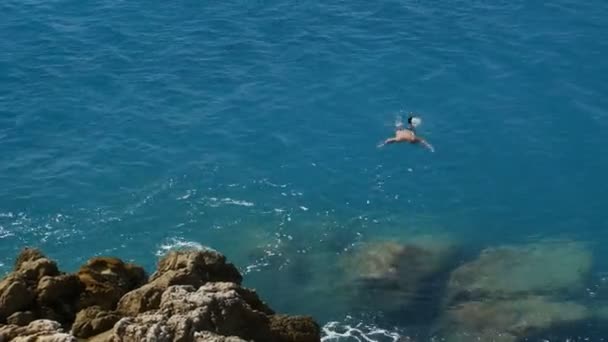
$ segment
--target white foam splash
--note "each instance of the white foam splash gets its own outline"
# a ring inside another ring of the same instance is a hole
[[[222,202],[226,204],[230,204],[248,207],[254,206],[254,204],[255,203],[242,200],[237,200],[230,198],[226,198],[222,199]]]
[[[344,341],[371,342],[382,342],[386,341],[397,342],[401,342],[412,341],[409,337],[405,337],[395,332],[390,331],[373,326],[370,326],[360,323],[353,326],[338,322],[328,322],[322,329],[323,336],[321,339],[322,342]]]
[[[219,199],[215,197],[211,197],[207,199],[209,200],[209,201],[208,205],[212,207],[218,207],[221,205],[234,205],[247,207],[251,207],[255,205],[255,203],[243,200],[234,199],[228,197]]]
[[[156,251],[156,255],[160,257],[164,255],[173,250],[185,249],[204,250],[214,250],[211,248],[203,245],[197,242],[192,241],[188,241],[180,238],[173,238],[168,242],[160,245],[159,249]]]

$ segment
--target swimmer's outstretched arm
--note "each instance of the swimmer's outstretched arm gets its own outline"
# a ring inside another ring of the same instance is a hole
[[[397,142],[397,139],[395,138],[390,138],[386,139],[383,143],[381,143],[376,147],[381,147],[385,145]]]
[[[432,152],[434,152],[435,151],[433,146],[425,140],[421,138],[417,137],[416,140],[416,142],[421,144]]]

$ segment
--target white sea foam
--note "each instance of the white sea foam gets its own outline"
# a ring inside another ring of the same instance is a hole
[[[230,204],[235,205],[249,207],[254,206],[254,203],[252,202],[242,200],[238,200],[230,198],[225,198],[221,200],[223,201],[222,202],[226,204]]]
[[[188,241],[181,238],[171,238],[168,242],[161,244],[159,248],[156,252],[156,256],[163,256],[169,252],[173,250],[187,249],[200,250],[214,250],[209,247],[203,245],[197,242],[192,241]]]
[[[12,236],[14,236],[14,233],[5,229],[1,224],[0,227],[0,239]]]
[[[212,207],[218,207],[222,205],[234,205],[238,206],[251,207],[255,205],[255,203],[243,200],[234,199],[228,197],[219,199],[215,197],[210,197],[207,204]]]
[[[338,322],[328,322],[322,329],[322,342],[332,342],[336,341],[345,342],[355,341],[360,342],[401,342],[412,341],[409,337],[403,336],[396,332],[391,331],[374,326],[360,323],[354,325]]]

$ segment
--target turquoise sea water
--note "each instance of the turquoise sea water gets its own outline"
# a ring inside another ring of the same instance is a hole
[[[0,3],[0,271],[9,271],[16,252],[27,244],[40,247],[66,270],[74,270],[92,255],[113,255],[142,264],[152,271],[158,255],[176,246],[209,246],[225,253],[246,275],[245,281],[281,312],[314,314],[321,323],[362,319],[332,300],[336,295],[326,276],[345,251],[361,242],[380,238],[397,239],[414,234],[447,235],[471,248],[556,238],[587,242],[594,253],[594,274],[599,280],[607,270],[608,189],[608,82],[608,3],[602,0],[537,2],[523,1],[355,1],[345,2],[297,1],[172,2],[162,1],[5,1]],[[396,117],[412,111],[424,118],[419,133],[435,145],[436,153],[407,145],[375,146],[391,134]],[[382,327],[395,332],[405,327],[392,324]]]

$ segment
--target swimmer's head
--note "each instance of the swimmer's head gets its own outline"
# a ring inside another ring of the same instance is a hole
[[[409,123],[412,127],[416,127],[419,126],[422,122],[421,118],[420,118],[416,116],[410,116],[408,119],[408,125]]]

